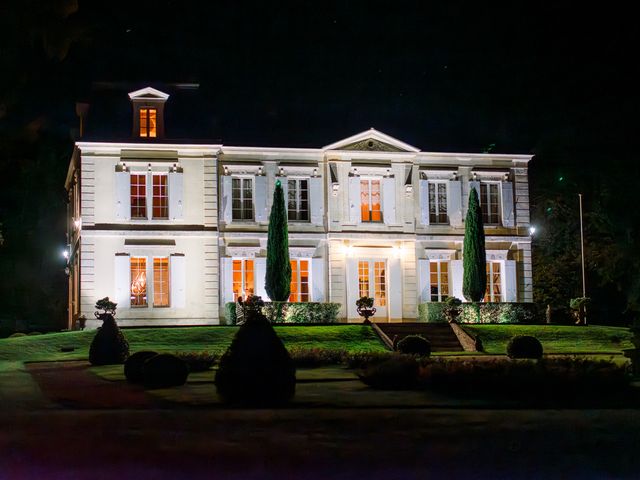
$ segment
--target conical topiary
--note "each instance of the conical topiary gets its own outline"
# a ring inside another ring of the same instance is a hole
[[[127,359],[129,355],[129,345],[124,335],[118,326],[112,314],[104,313],[99,316],[103,321],[103,324],[97,331],[90,346],[89,355],[89,360],[91,364],[96,365],[123,364]]]
[[[270,323],[258,307],[246,311],[246,321],[239,329],[227,351],[221,358],[215,381],[218,394],[227,402],[256,406],[272,406],[282,404],[291,399],[295,393],[295,364]]]
[[[275,189],[269,221],[267,247],[266,273],[265,280],[265,289],[271,301],[278,302],[284,302],[288,300],[290,295],[291,271],[288,242],[288,234],[287,211],[283,191],[280,180],[277,180]]]
[[[463,266],[464,270],[463,277],[463,294],[466,300],[472,302],[480,302],[484,297],[486,289],[486,260],[485,241],[482,215],[477,192],[475,188],[471,188],[469,199],[468,211],[465,220],[465,232],[463,248]]]

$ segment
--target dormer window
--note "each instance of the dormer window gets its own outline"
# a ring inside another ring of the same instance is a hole
[[[133,108],[133,137],[143,140],[154,140],[164,138],[164,104],[170,95],[150,87],[145,88],[134,92],[129,93]]]
[[[139,108],[139,121],[140,127],[139,132],[139,136],[143,138],[157,138],[157,108]]]

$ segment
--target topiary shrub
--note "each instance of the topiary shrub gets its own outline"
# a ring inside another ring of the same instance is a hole
[[[524,335],[516,335],[509,340],[507,347],[507,355],[513,359],[540,359],[543,354],[543,348],[538,339],[532,336]]]
[[[431,350],[431,345],[429,341],[421,336],[417,335],[408,335],[401,340],[397,342],[397,351],[404,354],[407,354],[423,356],[430,356]]]
[[[125,362],[129,355],[129,345],[124,335],[119,328],[114,318],[111,314],[102,314],[100,318],[103,320],[103,324],[98,330],[92,341],[89,351],[89,360],[91,364],[98,365],[121,364]]]
[[[125,361],[124,368],[124,373],[127,380],[132,383],[142,383],[143,379],[143,367],[145,362],[159,353],[152,351],[141,351],[133,354]]]
[[[143,365],[143,383],[145,387],[150,389],[159,388],[165,388],[184,385],[189,374],[189,369],[187,363],[174,355],[170,354],[158,354],[145,361]]]
[[[270,406],[282,404],[291,399],[295,392],[295,364],[267,318],[261,312],[259,308],[246,311],[246,321],[239,329],[226,352],[221,357],[218,370],[215,377],[217,392],[225,402],[256,406]]]

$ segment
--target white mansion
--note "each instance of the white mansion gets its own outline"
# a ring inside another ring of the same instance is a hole
[[[70,201],[68,215],[69,327],[83,314],[90,329],[99,325],[93,315],[95,301],[108,295],[118,303],[117,319],[120,325],[199,325],[223,323],[224,304],[252,292],[267,298],[264,286],[268,219],[276,180],[280,179],[287,199],[292,280],[290,302],[336,302],[342,305],[340,317],[343,321],[361,321],[354,302],[362,295],[374,296],[378,321],[415,320],[419,303],[441,301],[451,295],[462,298],[464,219],[471,187],[479,192],[485,225],[488,281],[486,302],[532,302],[531,246],[527,170],[531,155],[510,155],[424,152],[399,140],[372,129],[320,148],[263,148],[206,144],[176,144],[164,140],[164,105],[169,95],[149,87],[129,93],[133,109],[134,140],[125,143],[77,141],[65,181]]]

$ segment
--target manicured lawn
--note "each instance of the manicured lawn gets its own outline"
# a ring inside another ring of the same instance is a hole
[[[129,342],[131,352],[149,350],[169,352],[190,351],[206,351],[222,354],[230,343],[238,327],[182,327],[180,328],[161,328],[127,329],[123,330]],[[64,332],[4,339],[0,339],[0,361],[46,361],[88,359],[89,346],[96,331],[79,331],[77,332]],[[337,326],[283,326],[275,327],[278,334],[287,347],[345,349],[351,352],[363,351],[374,352],[387,351],[371,327],[360,325],[339,325]],[[64,353],[60,351],[61,347],[74,347],[75,351]]]
[[[574,326],[536,325],[466,325],[462,327],[473,335],[479,336],[482,341],[486,353],[495,354],[505,354],[508,340],[515,335],[531,335],[535,337],[542,343],[545,353],[606,353],[619,354],[623,349],[632,348],[631,340],[632,336],[627,328],[599,326],[592,325],[584,327]]]

